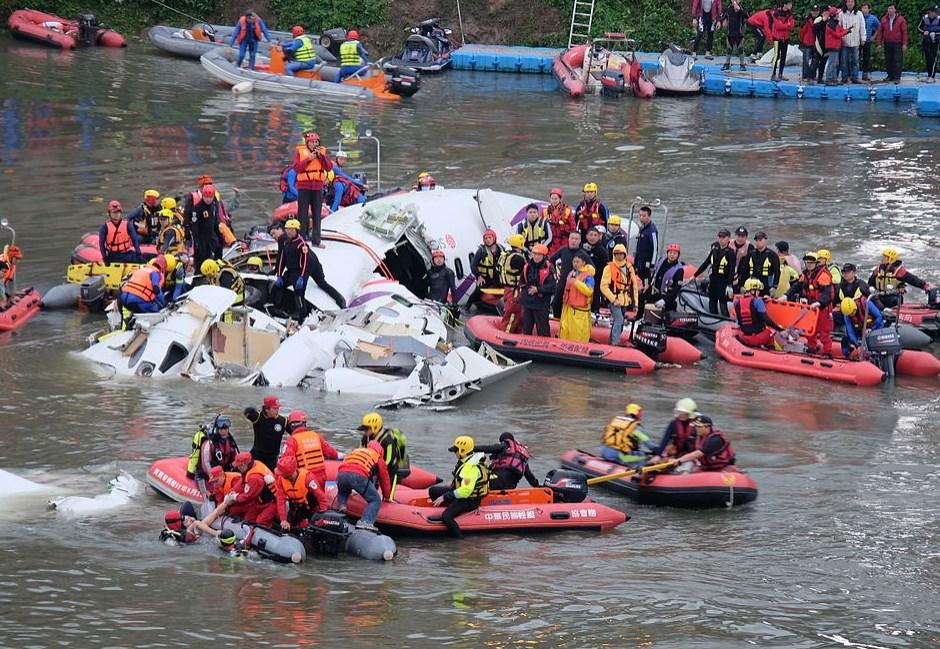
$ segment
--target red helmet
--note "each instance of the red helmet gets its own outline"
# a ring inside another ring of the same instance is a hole
[[[200,176],[197,180],[197,187],[201,188],[205,185],[214,183],[211,176],[205,174]]]
[[[122,206],[120,202],[116,200],[111,200],[108,204],[107,208],[109,212],[114,211],[122,211]]]
[[[491,228],[488,228],[484,231],[483,236],[484,240],[487,237],[491,237],[495,240],[498,239],[498,235],[497,235],[496,231]]]
[[[181,531],[183,526],[181,513],[177,510],[168,510],[165,514],[165,524],[168,529],[174,531]]]
[[[666,250],[668,252],[674,251],[677,252],[681,252],[681,246],[677,243],[671,243],[667,245]]]
[[[556,187],[557,188],[552,188],[550,191],[550,196],[554,194],[559,196],[559,198],[563,198],[564,196],[563,192],[561,189]]]
[[[244,465],[246,466],[252,464],[253,460],[253,457],[251,453],[247,451],[243,451],[238,453],[235,457],[233,461],[233,465]]]
[[[205,185],[201,187],[201,193],[202,197],[206,198],[210,198],[210,197],[214,198],[216,193],[216,189],[214,185],[210,183]]]
[[[301,410],[294,410],[289,415],[287,419],[287,427],[289,431],[293,432],[295,429],[306,425],[307,421],[307,417],[305,412]]]
[[[299,36],[304,34],[304,28],[298,25],[293,27],[292,26],[291,33],[293,36]]]
[[[310,141],[314,140],[318,142],[320,142],[320,137],[318,133],[312,132],[307,132],[309,133],[305,133],[305,141],[309,142]]]
[[[445,258],[445,254],[443,251],[439,250],[434,250],[431,255],[432,259],[440,257],[441,258]]]
[[[347,40],[357,40],[359,39],[359,35],[358,31],[354,30],[351,30],[347,32]]]
[[[277,462],[276,468],[282,476],[290,476],[298,469],[295,455],[283,455]]]
[[[425,186],[435,186],[435,181],[433,177],[426,173],[419,177],[418,182],[418,186],[424,187]]]

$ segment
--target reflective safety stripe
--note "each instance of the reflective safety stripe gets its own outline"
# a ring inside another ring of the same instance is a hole
[[[524,221],[521,233],[525,238],[525,245],[528,247],[534,244],[543,242],[547,239],[546,222],[545,218],[539,218],[533,223],[528,221],[528,218]]]
[[[105,243],[105,248],[107,252],[117,254],[132,251],[134,248],[132,239],[128,231],[129,225],[127,221],[122,220],[117,226],[109,220],[106,224],[107,228],[107,233]]]
[[[314,431],[306,430],[291,434],[296,444],[296,457],[298,468],[314,471],[319,471],[325,469],[325,462],[319,434]]]
[[[519,285],[521,278],[521,268],[515,270],[512,266],[512,261],[521,258],[524,262],[524,256],[520,252],[511,251],[501,256],[500,262],[500,281],[505,286],[514,287]]]
[[[313,43],[308,35],[302,35],[296,40],[300,40],[303,44],[302,47],[296,50],[294,54],[294,60],[298,62],[308,61],[316,58],[316,55]]]
[[[645,441],[649,438],[638,429],[641,421],[635,419],[623,417],[617,417],[611,421],[606,430],[603,438],[602,445],[616,449],[625,454],[632,454],[638,449],[641,442]]]
[[[320,159],[309,150],[306,145],[298,146],[296,150],[299,155],[301,160],[306,160],[305,170],[297,174],[297,180],[307,182],[323,182],[326,178],[326,172]]]
[[[358,51],[359,41],[353,40],[349,40],[342,43],[339,50],[340,56],[340,65],[343,67],[358,66],[362,64],[362,60],[359,55]]]

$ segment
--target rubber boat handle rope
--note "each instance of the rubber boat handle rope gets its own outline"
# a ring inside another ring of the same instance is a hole
[[[672,467],[677,463],[670,461],[654,465],[645,466],[638,469],[633,469],[609,474],[588,479],[585,483],[589,486],[633,475],[637,473],[645,474],[663,470]]]

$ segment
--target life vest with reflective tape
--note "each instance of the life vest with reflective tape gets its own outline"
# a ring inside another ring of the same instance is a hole
[[[306,165],[303,171],[297,174],[297,182],[325,182],[327,171],[318,156],[311,152],[306,145],[295,147],[300,159],[306,161]]]
[[[605,446],[616,449],[622,453],[629,455],[635,453],[639,447],[640,443],[645,440],[641,438],[641,433],[637,430],[640,425],[640,421],[630,417],[621,417],[619,416],[610,422],[605,432],[602,443]]]
[[[145,266],[133,272],[127,282],[122,286],[121,292],[136,296],[147,302],[156,301],[157,295],[154,289],[151,276],[153,272],[159,275],[158,285],[162,288],[164,284],[164,279],[162,274],[158,270],[151,266]]]
[[[542,218],[538,218],[534,223],[526,220],[522,223],[519,231],[525,238],[525,246],[530,247],[537,243],[543,243],[547,240],[548,236],[546,225],[546,219]]]
[[[875,268],[873,272],[875,285],[874,288],[880,292],[902,292],[906,285],[898,275],[898,271],[903,267],[897,262],[894,264],[888,265],[882,264]],[[900,274],[906,274],[906,271]]]
[[[466,499],[483,498],[489,491],[489,486],[491,478],[489,471],[484,463],[480,459],[481,454],[472,454],[459,462],[455,468],[453,475],[453,484],[455,489],[459,487],[462,481],[461,473],[465,466],[470,466],[474,467],[478,470],[479,474],[472,490]]]
[[[339,468],[339,472],[343,471],[343,467],[347,465],[354,465],[361,468],[366,474],[371,476],[380,459],[379,455],[374,449],[366,447],[367,448],[359,448],[355,449],[346,455],[341,466]]]
[[[735,314],[739,327],[745,335],[753,335],[762,332],[765,328],[764,322],[756,308],[754,296],[746,295],[738,299],[734,304]]]
[[[347,40],[341,44],[339,49],[340,59],[340,66],[345,67],[358,66],[362,65],[362,60],[358,52],[359,40]]]
[[[625,264],[622,268],[617,262],[613,261],[608,263],[610,278],[608,286],[609,290],[616,297],[626,297],[628,307],[632,304],[632,291],[636,281],[635,272],[631,264]]]
[[[481,277],[490,280],[496,279],[497,269],[500,262],[504,254],[502,247],[497,244],[494,251],[481,243],[480,249],[484,250],[484,254],[474,272],[477,277]]]
[[[809,303],[820,301],[822,296],[821,286],[832,285],[832,277],[826,268],[817,267],[810,275],[810,271],[805,271],[801,277],[803,285],[803,295]]]
[[[311,430],[303,430],[292,433],[292,437],[295,441],[296,447],[296,455],[297,465],[299,469],[306,469],[317,472],[325,471],[325,461],[322,448],[320,435],[316,432]]]
[[[593,293],[586,295],[578,289],[577,283],[583,283],[588,278],[593,276],[593,272],[588,272],[583,270],[573,277],[569,276],[566,281],[565,292],[562,303],[578,311],[589,311],[592,303],[592,299]]]
[[[110,220],[106,223],[107,228],[107,232],[105,240],[105,249],[107,253],[120,254],[134,250],[133,240],[129,232],[130,222],[123,220],[116,225]]]
[[[577,227],[582,230],[587,230],[596,226],[606,226],[605,220],[600,213],[601,204],[599,200],[595,199],[589,202],[582,200],[576,209]]]
[[[184,229],[178,225],[173,224],[166,227],[161,230],[158,235],[158,246],[161,251],[172,254],[184,252],[186,247]],[[168,243],[172,240],[172,244]]]
[[[308,485],[311,481],[315,481],[315,477],[306,469],[299,469],[297,475],[296,479],[292,481],[288,478],[284,476],[278,475],[278,482],[288,501],[297,504],[304,504],[307,502],[309,491]]]
[[[299,36],[296,40],[302,41],[302,46],[294,51],[293,59],[297,62],[304,62],[314,59],[316,55],[312,39],[307,35],[306,34]]]
[[[503,285],[509,287],[517,287],[522,279],[521,268],[513,268],[512,261],[518,258],[524,259],[524,255],[517,251],[511,250],[502,255],[500,262],[500,280]]]
[[[406,447],[407,441],[405,436],[399,429],[391,428],[383,428],[374,438],[385,450],[385,461],[387,465],[391,465],[398,467],[408,464],[408,459]]]

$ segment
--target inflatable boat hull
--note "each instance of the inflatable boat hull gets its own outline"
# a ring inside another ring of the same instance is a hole
[[[33,288],[27,288],[17,292],[0,310],[0,332],[17,330],[24,326],[30,319],[38,313],[41,307],[41,294]]]
[[[77,21],[62,18],[51,14],[29,9],[13,11],[8,20],[8,25],[14,36],[56,48],[67,49],[76,49],[81,43],[78,39],[68,34],[79,31]],[[126,42],[122,34],[103,28],[98,30],[94,45],[105,47],[118,48],[126,46]],[[59,23],[63,25],[65,33],[46,27],[42,23]]]
[[[258,526],[250,524],[240,519],[224,516],[212,525],[218,530],[228,529],[233,531],[238,539],[243,540],[247,538],[251,550],[258,552],[262,557],[285,563],[300,563],[306,560],[306,550],[301,540],[289,534],[284,534]]]
[[[99,237],[97,232],[83,234],[80,242],[76,245],[71,254],[70,265],[85,264],[102,264],[103,260],[100,252],[99,243]],[[158,253],[157,246],[150,244],[140,246],[142,255],[146,260],[155,257]]]

